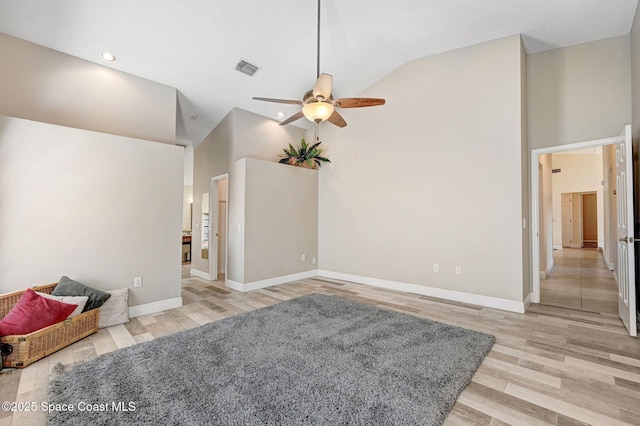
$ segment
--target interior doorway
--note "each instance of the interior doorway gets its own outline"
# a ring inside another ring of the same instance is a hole
[[[556,243],[552,253],[553,263],[541,277],[540,288],[540,303],[544,305],[615,315],[617,311],[617,287],[614,275],[609,269],[602,253],[604,246],[604,235],[599,235],[598,220],[603,221],[604,214],[598,214],[602,207],[602,201],[598,202],[598,198],[603,199],[604,164],[610,165],[614,157],[610,148],[595,147],[586,149],[549,154],[545,165],[553,171],[550,173],[552,193],[550,198],[541,197],[541,210],[547,202],[552,204],[553,230],[553,239]],[[541,176],[545,179],[544,164]]]
[[[555,263],[562,267],[555,270],[560,271],[564,265],[582,274],[586,270],[597,275],[586,279],[611,279],[616,282],[612,270],[614,265],[618,265],[615,255],[618,249],[615,244],[625,240],[616,237],[616,205],[615,182],[611,183],[611,179],[617,179],[604,161],[601,181],[597,183],[603,193],[600,199],[596,198],[596,206],[599,199],[605,204],[599,208],[604,211],[600,226],[588,230],[583,227],[582,209],[577,224],[572,223],[573,235],[574,246],[563,244],[567,237],[562,235],[562,218],[559,212],[561,203],[558,195],[558,214],[554,214],[542,198],[551,199],[546,190],[551,188],[551,184],[539,181],[545,178],[545,173],[540,171],[540,165],[546,163],[549,175],[562,172],[559,167],[551,167],[550,156],[554,153],[579,149],[610,146],[609,150],[615,168],[618,155],[616,148],[624,146],[625,139],[624,132],[621,136],[549,148],[532,150],[531,169],[536,171],[531,173],[531,213],[532,227],[531,231],[532,285],[531,299],[533,303],[541,303],[541,280],[552,278]],[[606,302],[612,306],[602,308],[590,304],[603,298],[601,291],[594,287],[594,297],[583,305],[588,310],[610,311],[614,309],[613,299]],[[585,238],[587,247],[595,240],[597,245],[602,244],[598,249],[582,248],[582,242],[585,231],[588,238]],[[582,194],[577,194],[581,210],[585,201]],[[574,289],[582,294],[585,288],[574,283]],[[606,251],[608,261],[604,261],[602,253]],[[546,231],[545,227],[552,227],[556,232]],[[618,297],[619,287],[616,283],[615,294]],[[593,204],[588,195],[585,202]],[[569,198],[565,196],[565,205],[569,203]],[[576,246],[576,239],[580,239],[580,245]],[[601,233],[599,237],[594,236],[594,232]],[[575,202],[576,198],[571,197],[571,202]],[[592,280],[589,285],[596,283]]]
[[[586,248],[599,249],[599,243],[604,244],[604,235],[599,236],[599,221],[604,222],[604,218],[600,218],[599,210],[604,210],[598,201],[598,194],[595,192],[582,192],[578,193],[561,193],[561,233],[562,249],[569,248]]]
[[[209,224],[209,275],[212,280],[224,280],[227,266],[228,234],[228,188],[229,178],[228,173],[211,178],[211,184],[209,204],[210,217]]]

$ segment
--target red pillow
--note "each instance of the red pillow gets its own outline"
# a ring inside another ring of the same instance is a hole
[[[27,289],[15,305],[0,322],[0,336],[27,334],[54,324],[64,320],[73,312],[77,305],[60,302],[56,300],[47,299],[37,295],[32,289]]]

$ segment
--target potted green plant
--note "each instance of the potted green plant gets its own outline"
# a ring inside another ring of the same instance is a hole
[[[331,162],[328,158],[321,156],[323,150],[319,148],[320,141],[312,145],[307,144],[303,137],[300,144],[297,148],[290,144],[288,148],[283,149],[285,154],[279,156],[283,157],[279,162],[279,163],[314,169],[321,166],[323,162]]]

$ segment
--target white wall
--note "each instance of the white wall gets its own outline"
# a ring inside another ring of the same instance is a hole
[[[55,282],[65,275],[96,288],[104,290],[128,287],[130,307],[163,300],[180,298],[180,271],[183,177],[183,156],[181,147],[2,116],[0,125],[0,292],[23,289],[32,285]],[[137,276],[143,276],[143,287],[133,289],[133,279]]]
[[[613,38],[529,55],[527,59],[527,77],[528,91],[529,145],[531,149],[548,147],[617,136],[631,119],[630,36],[622,36]]]
[[[182,221],[182,230],[192,230],[192,223],[191,214],[193,198],[193,186],[184,186],[183,188]]]
[[[176,89],[128,74],[0,33],[0,69],[0,114],[5,115],[124,136],[173,144],[176,138]]]
[[[603,146],[603,179],[604,183],[603,188],[604,228],[604,239],[603,256],[609,268],[613,270],[617,262],[617,222],[616,189],[615,145]]]
[[[553,266],[553,200],[552,177],[552,161],[551,154],[539,155],[539,162],[542,166],[542,179],[538,182],[543,191],[539,192],[540,200],[539,204],[540,208],[539,240],[540,248],[540,261],[539,263],[542,276],[550,271]]]
[[[553,173],[552,178],[553,204],[553,246],[562,247],[562,220],[561,193],[597,192],[598,238],[598,247],[604,247],[604,204],[602,183],[603,179],[603,159],[602,154],[552,154],[552,169],[561,169],[561,173]],[[573,244],[580,244],[580,233],[574,233]]]
[[[323,123],[320,134],[331,162],[319,171],[319,269],[365,277],[370,277],[522,302],[524,298],[523,233],[523,209],[522,100],[522,62],[519,36],[514,36],[409,62],[360,95],[387,98],[386,106],[340,111],[350,125],[342,129]],[[462,266],[462,275],[455,275],[455,266]],[[440,272],[433,273],[433,263],[439,264]]]

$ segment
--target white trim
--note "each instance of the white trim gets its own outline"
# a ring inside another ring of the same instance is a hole
[[[201,271],[193,268],[190,268],[190,275],[205,279],[210,281],[212,280],[210,274],[206,272]]]
[[[538,168],[539,156],[543,154],[560,152],[607,145],[619,143],[625,139],[622,135],[614,137],[588,141],[567,144],[544,148],[532,149],[530,157],[530,188],[531,192],[530,207],[530,214],[531,220],[530,233],[530,268],[532,272],[531,283],[532,296],[531,299],[532,303],[540,303],[540,272],[539,241],[538,237],[539,227],[539,175]]]
[[[282,276],[246,283],[241,283],[228,279],[225,280],[225,285],[230,288],[238,291],[245,292],[259,289],[273,286],[299,280],[318,276],[318,270],[311,270],[304,272]]]
[[[167,310],[181,307],[183,304],[182,297],[176,297],[178,298],[169,299],[153,302],[146,304],[133,306],[128,309],[130,318],[154,313]]]
[[[529,293],[525,299],[524,302],[524,306],[525,312],[531,304],[532,294],[533,293]]]
[[[542,279],[546,279],[547,275],[550,273],[554,266],[554,260],[552,259],[550,263],[547,266],[545,270],[541,271],[540,272],[540,278]]]
[[[347,281],[400,291],[466,303],[518,313],[525,313],[525,303],[511,300],[456,291],[388,280],[323,270],[318,270],[318,276],[323,277]]]
[[[559,251],[563,250],[563,246],[561,245],[553,245],[553,250],[561,250]]]
[[[572,243],[571,246],[571,248],[582,248],[582,244],[576,244]]]

